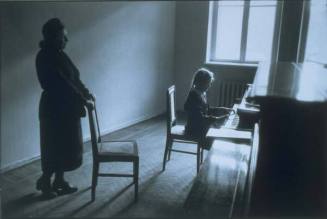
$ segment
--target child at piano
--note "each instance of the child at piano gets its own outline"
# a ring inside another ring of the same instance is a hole
[[[211,86],[214,80],[214,74],[206,68],[200,68],[194,73],[192,84],[185,103],[184,108],[187,114],[187,122],[185,126],[185,134],[191,136],[201,144],[204,149],[210,149],[212,142],[206,138],[207,132],[212,124],[219,121],[222,122],[228,117],[230,112],[233,111],[232,109],[223,107],[210,107],[207,101],[207,92]]]

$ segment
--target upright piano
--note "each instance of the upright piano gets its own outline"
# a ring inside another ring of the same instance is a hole
[[[252,181],[251,194],[248,205],[249,207],[248,216],[270,217],[289,216],[313,216],[322,217],[327,215],[327,69],[322,65],[311,63],[279,62],[275,63],[260,63],[250,92],[247,100],[260,105],[259,144],[256,166]]]

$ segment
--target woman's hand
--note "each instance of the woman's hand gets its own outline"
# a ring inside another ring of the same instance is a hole
[[[90,99],[93,100],[94,103],[96,100],[96,98],[94,94],[90,93]]]
[[[88,93],[85,95],[84,96],[85,99],[95,101],[95,99],[96,99],[94,94],[90,93]]]
[[[94,102],[90,100],[87,100],[85,104],[87,108],[93,110],[94,108]]]

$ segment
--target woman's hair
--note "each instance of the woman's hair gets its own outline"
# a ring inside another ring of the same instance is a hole
[[[42,33],[45,40],[50,40],[56,37],[59,31],[63,30],[64,28],[64,24],[57,18],[51,18],[53,19],[49,19],[43,26],[42,29]]]
[[[197,86],[207,81],[214,81],[214,73],[205,68],[201,68],[197,70],[194,75],[193,78],[191,87]]]

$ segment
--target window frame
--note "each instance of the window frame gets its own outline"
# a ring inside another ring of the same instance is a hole
[[[309,23],[310,14],[311,6],[311,1],[307,1],[303,2],[302,12],[300,29],[300,33],[298,47],[296,61],[298,63],[304,62],[305,58],[306,45],[308,33]],[[327,5],[327,0],[326,1],[326,7]]]
[[[242,31],[241,35],[240,58],[239,60],[229,59],[215,59],[215,54],[216,40],[211,40],[216,38],[217,30],[216,30],[218,18],[218,1],[210,1],[209,4],[208,27],[207,36],[206,59],[206,64],[215,64],[230,65],[253,66],[258,66],[259,61],[245,61],[246,48],[248,32],[248,26],[250,6],[250,1],[245,0],[243,8]],[[283,6],[283,2],[276,0],[276,6],[273,36],[272,42],[271,57],[271,62],[278,61],[278,54],[279,42],[282,19]]]

